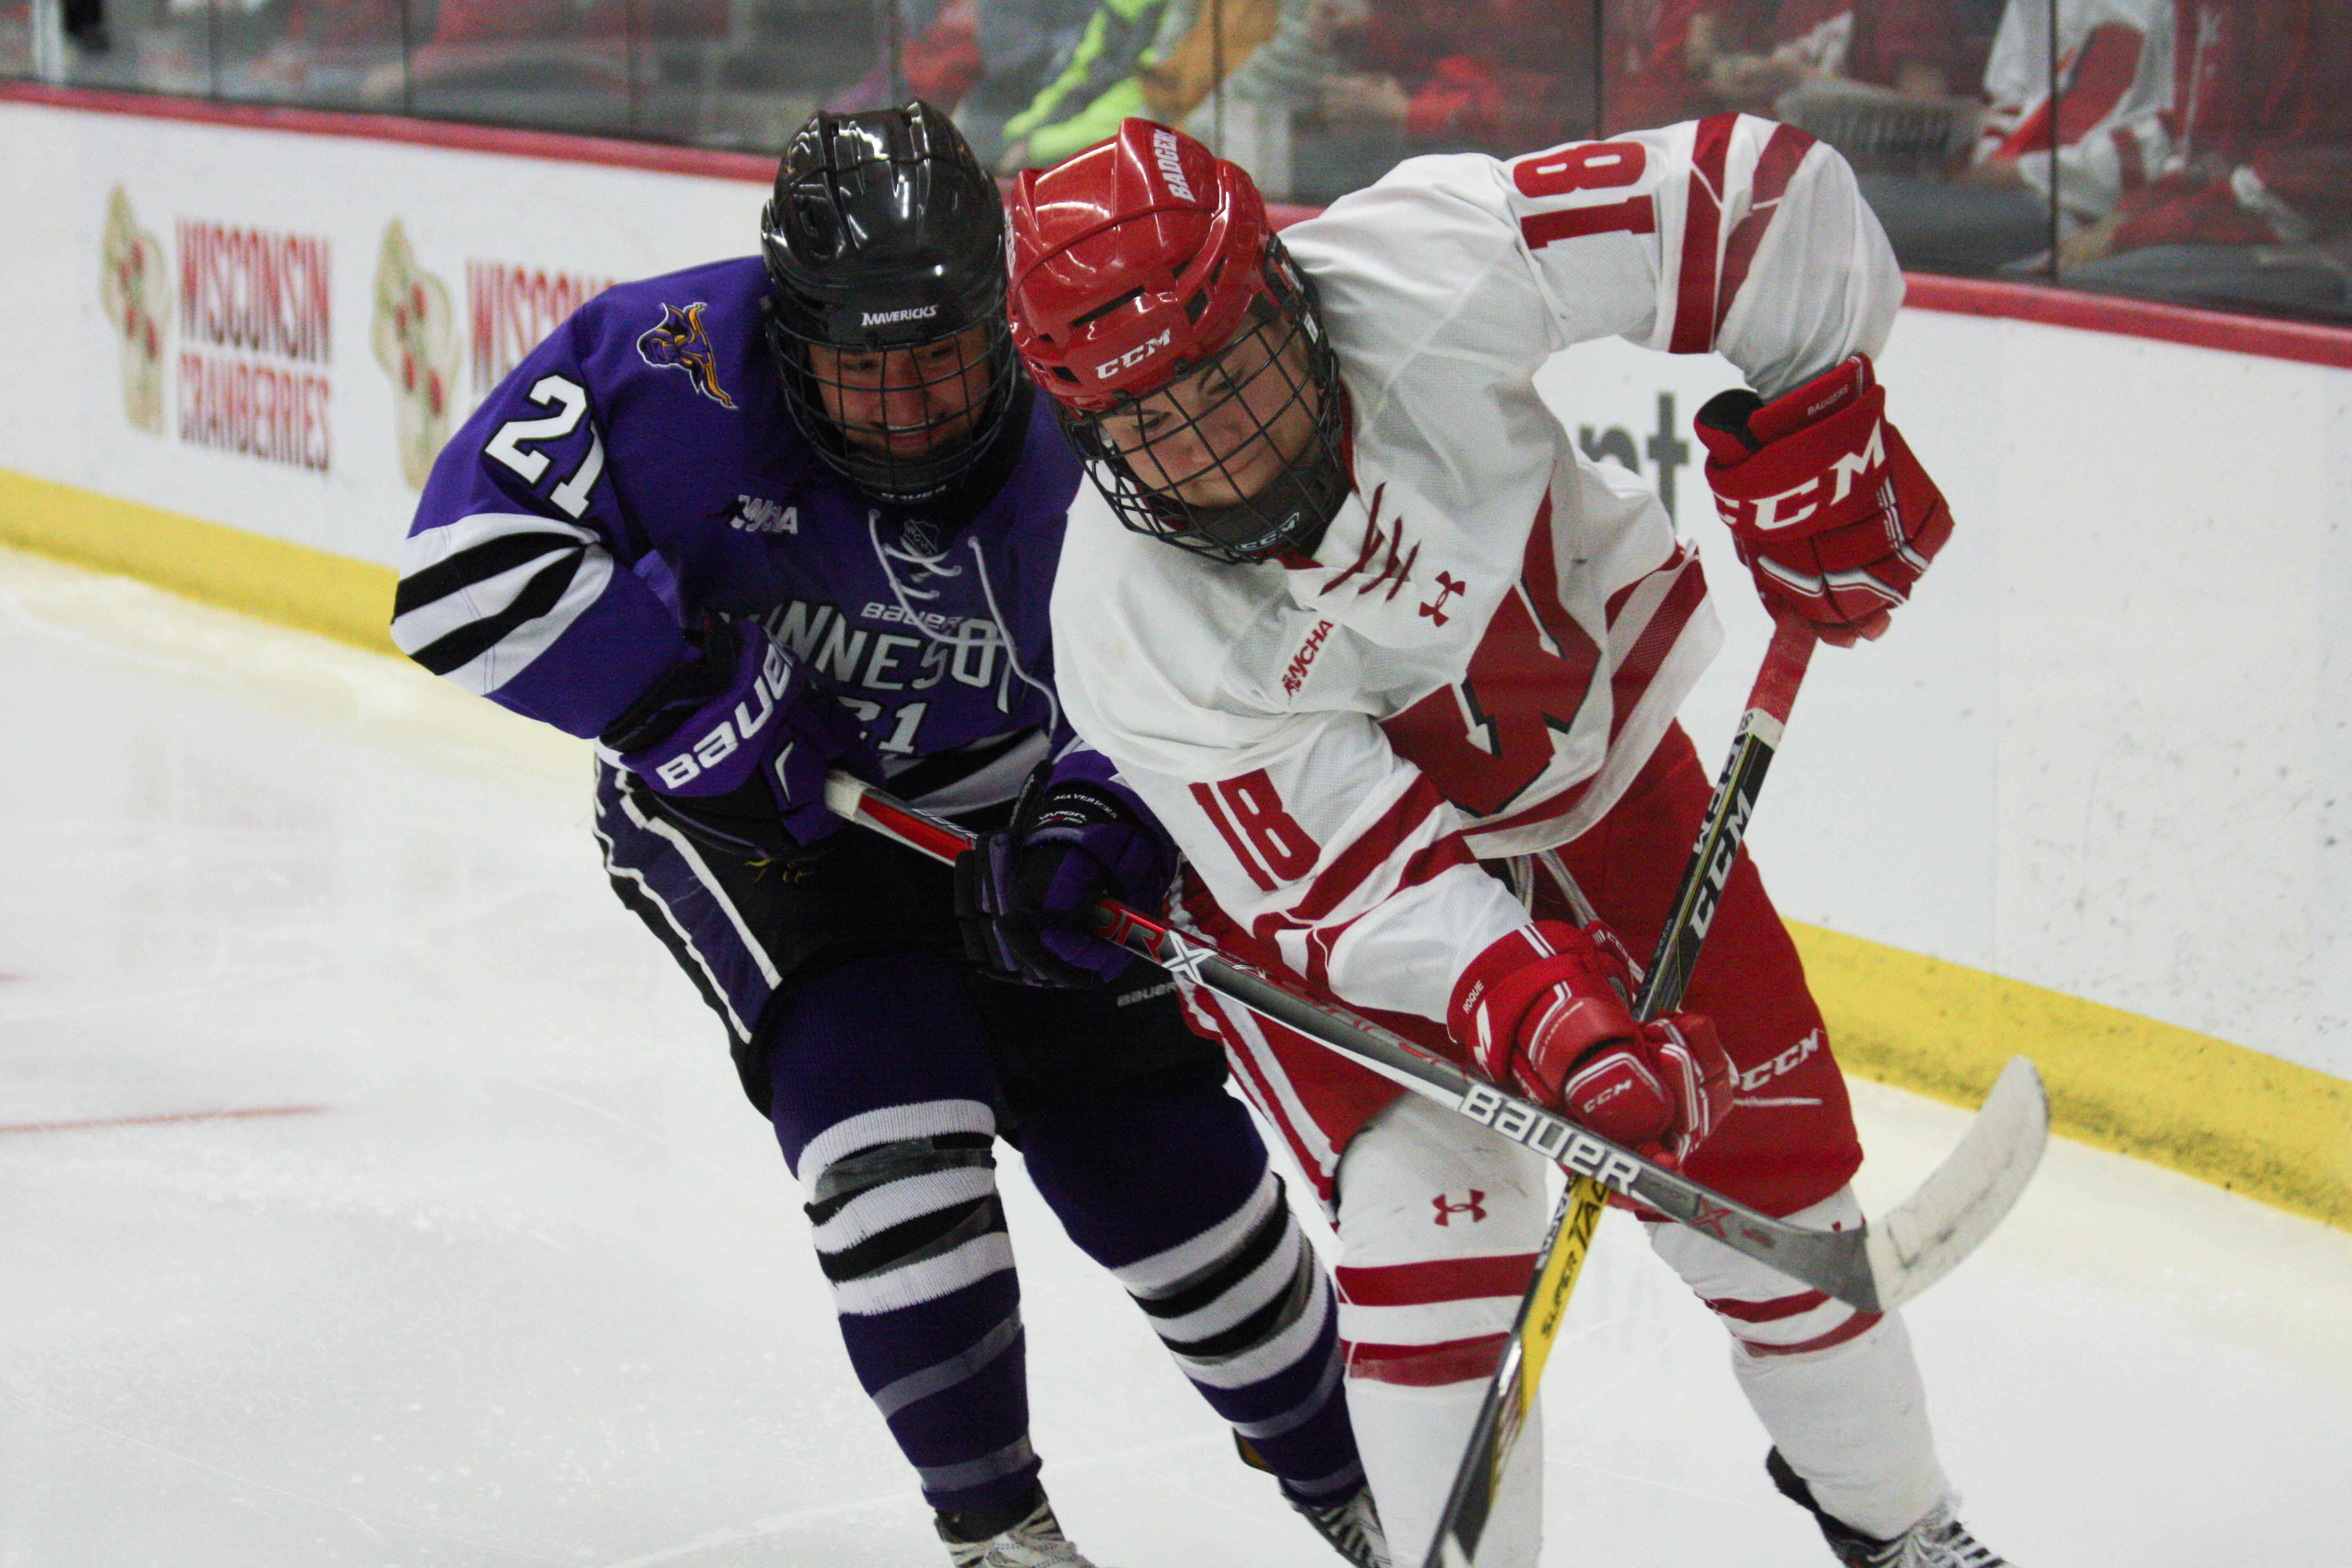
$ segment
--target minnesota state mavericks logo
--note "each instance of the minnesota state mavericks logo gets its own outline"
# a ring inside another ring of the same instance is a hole
[[[707,302],[698,300],[682,309],[664,303],[664,321],[640,336],[636,345],[641,357],[651,366],[684,369],[696,391],[732,411],[737,405],[717,379],[714,353],[702,320]]]

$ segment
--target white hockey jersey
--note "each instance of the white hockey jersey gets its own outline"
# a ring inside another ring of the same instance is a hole
[[[1455,976],[1478,951],[1527,919],[1504,886],[1473,862],[1563,844],[1594,824],[1634,776],[1720,639],[1696,563],[1654,497],[1622,470],[1586,463],[1530,380],[1554,351],[1612,333],[1671,353],[1720,350],[1769,397],[1885,339],[1903,290],[1892,252],[1838,154],[1792,128],[1727,115],[1501,162],[1476,154],[1414,159],[1283,237],[1317,287],[1352,407],[1353,493],[1317,549],[1317,564],[1220,565],[1128,531],[1091,489],[1074,504],[1053,606],[1060,690],[1074,723],[1157,812],[1226,914],[1276,947],[1290,968],[1351,1005],[1442,1018]]]

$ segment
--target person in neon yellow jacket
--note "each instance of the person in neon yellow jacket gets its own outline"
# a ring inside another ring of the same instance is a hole
[[[1330,43],[1335,29],[1364,8],[1360,0],[1101,0],[1064,70],[1004,126],[1003,171],[1048,165],[1114,133],[1124,118],[1136,115],[1182,126],[1197,134],[1213,134],[1217,106],[1212,94],[1247,103],[1306,108],[1317,101],[1320,82],[1336,68]]]

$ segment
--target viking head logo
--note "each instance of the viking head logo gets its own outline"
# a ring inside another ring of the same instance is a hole
[[[697,392],[732,411],[737,405],[719,382],[716,372],[715,354],[701,318],[707,302],[696,301],[683,308],[665,304],[662,322],[641,334],[636,346],[641,356],[650,366],[679,368],[685,371]]]

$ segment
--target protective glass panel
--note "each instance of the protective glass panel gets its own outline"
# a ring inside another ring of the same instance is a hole
[[[291,0],[282,5],[222,4],[213,7],[208,57],[216,76],[214,92],[232,100],[396,112],[407,108],[407,48],[412,16],[424,20],[427,9],[408,0]]]
[[[1907,268],[2324,317],[2352,317],[2352,0],[0,0],[0,75],[71,85],[404,113],[773,153],[812,110],[870,108],[919,95],[952,112],[984,160],[1006,173],[1060,161],[1137,113],[1180,125],[1248,168],[1273,201],[1320,205],[1419,153],[1474,150],[1505,154],[1736,109],[1790,121],[1843,152]]]
[[[2160,70],[2143,58],[2128,89],[2136,105],[2153,102],[2153,110],[2069,141],[2063,112],[2056,181],[2061,215],[2055,273],[2066,285],[2200,303],[2352,318],[2346,280],[2352,267],[2352,6],[2344,0],[2180,0],[2141,17],[2147,55],[2167,57]],[[2061,3],[2061,69],[2105,90],[2126,63],[2107,23],[2084,28]]]
[[[34,0],[14,8],[22,19],[26,74],[45,81],[91,88],[142,89],[183,93],[209,93],[213,88],[212,19],[207,0]]]
[[[633,7],[638,54],[637,135],[698,145],[773,153],[809,114],[852,91],[877,63],[877,13],[864,0],[642,0]]]
[[[1270,199],[1316,205],[1374,180],[1403,157],[1433,152],[1513,152],[1589,133],[1593,124],[1593,16],[1588,9],[1549,0],[1166,0],[1125,6],[1108,3],[1052,19],[1033,41],[1031,76],[1016,82],[992,70],[984,36],[973,96],[985,106],[980,122],[1003,168],[1045,165],[1113,132],[1125,114],[1141,114],[1177,125],[1247,167]],[[1068,61],[1057,73],[1033,68],[1057,57]]]
[[[0,79],[21,79],[34,76],[31,7],[20,0],[14,4],[0,4]]]
[[[412,17],[404,108],[418,114],[555,130],[626,134],[631,129],[639,61],[630,30],[630,0],[442,0],[426,19],[422,8]]]

